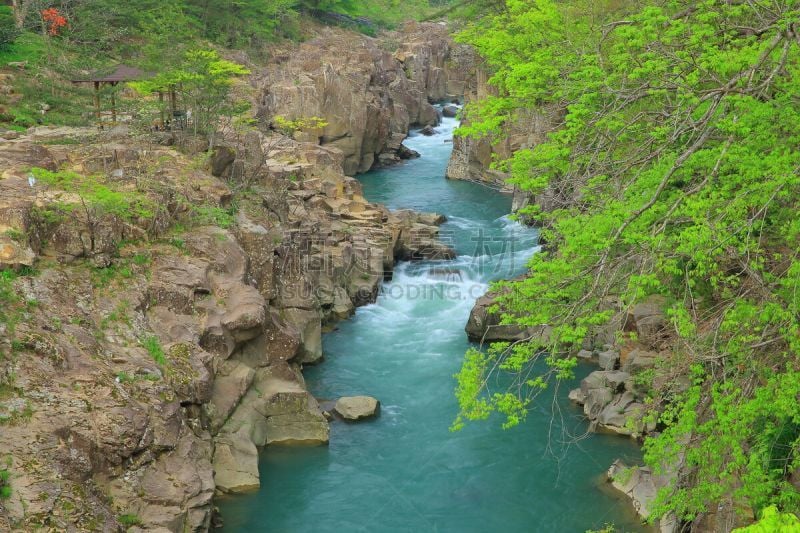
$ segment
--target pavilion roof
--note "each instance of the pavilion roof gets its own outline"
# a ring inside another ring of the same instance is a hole
[[[110,83],[132,81],[138,80],[152,76],[152,74],[133,67],[128,66],[120,63],[110,74],[95,73],[91,77],[84,79],[76,79],[71,81],[76,82],[105,82]]]

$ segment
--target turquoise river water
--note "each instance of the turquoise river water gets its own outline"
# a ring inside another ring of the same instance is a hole
[[[310,448],[269,447],[262,452],[260,463],[262,486],[259,492],[219,501],[225,532],[493,532],[584,532],[613,522],[619,531],[643,531],[625,501],[599,487],[606,469],[618,456],[636,462],[640,453],[631,441],[616,436],[587,434],[581,410],[568,402],[566,386],[541,401],[522,426],[502,431],[499,419],[473,423],[457,433],[448,430],[457,412],[453,378],[469,345],[463,329],[475,299],[486,291],[489,280],[512,277],[524,271],[526,259],[536,252],[536,231],[507,220],[511,198],[479,185],[444,179],[455,120],[446,118],[432,138],[412,133],[405,145],[420,152],[421,158],[360,176],[367,199],[391,207],[440,212],[448,217],[441,234],[459,252],[456,261],[398,264],[392,281],[385,283],[377,303],[359,309],[354,317],[324,337],[325,362],[304,371],[310,391],[321,399],[363,394],[378,398],[383,406],[378,419],[355,424],[332,421],[330,446]],[[593,369],[588,365],[578,371],[585,375]]]

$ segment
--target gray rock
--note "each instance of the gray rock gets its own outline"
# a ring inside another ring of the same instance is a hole
[[[587,417],[593,420],[598,417],[602,410],[613,400],[613,392],[609,387],[591,389],[585,396],[584,405],[584,412]]]
[[[213,460],[214,472],[214,479],[218,490],[227,493],[238,493],[256,490],[260,487],[258,464],[258,452],[256,446],[248,436],[242,433],[222,435],[216,439],[215,451]]]
[[[570,400],[575,402],[581,405],[585,402],[585,396],[579,387],[570,391],[568,397]]]
[[[644,519],[648,518],[652,512],[651,507],[660,487],[665,486],[668,482],[668,478],[653,475],[649,467],[635,466],[629,467],[619,459],[612,464],[607,473],[608,479],[614,488],[629,497],[637,513]],[[678,523],[674,516],[670,514],[660,519],[658,523],[659,531],[663,533],[673,533],[678,531]]]
[[[311,310],[291,308],[283,310],[284,317],[288,324],[292,326],[300,332],[300,352],[296,360],[301,363],[306,364],[311,364],[319,362],[323,358],[321,332],[321,318],[319,312],[315,310]]]
[[[634,374],[646,369],[653,368],[656,364],[659,358],[657,353],[650,351],[638,349],[633,349],[628,355],[622,367],[624,371]]]
[[[607,405],[598,416],[596,421],[599,427],[618,434],[627,435],[637,434],[641,433],[642,427],[641,421],[644,413],[644,405],[634,401],[634,396],[631,392],[627,392],[615,396],[612,402]]]
[[[337,400],[334,408],[336,412],[346,420],[358,420],[371,417],[376,415],[379,408],[379,402],[374,398],[367,396],[355,396],[353,397],[343,397]]]
[[[598,353],[598,358],[599,366],[604,370],[610,371],[615,369],[620,358],[619,352],[612,350],[609,350]]]
[[[528,327],[512,324],[500,324],[502,316],[498,313],[490,313],[488,308],[495,304],[495,294],[488,293],[478,299],[472,309],[465,330],[470,341],[478,342],[514,341],[538,337],[545,340],[550,336],[550,330],[549,326]]]
[[[584,349],[580,350],[577,354],[577,358],[582,359],[590,359],[594,356],[593,355],[592,351]]]
[[[636,305],[628,314],[625,326],[625,331],[635,331],[638,336],[638,340],[644,344],[653,347],[657,344],[661,333],[666,328],[666,320],[664,312],[665,300],[662,296],[653,295],[649,297],[644,301]]]
[[[213,385],[211,400],[207,408],[210,418],[212,433],[216,433],[224,424],[252,383],[255,375],[253,369],[241,363],[234,361],[225,361],[219,371]]]
[[[442,112],[442,116],[450,118],[454,118],[458,115],[459,109],[456,105],[448,105],[443,107]]]
[[[610,387],[616,392],[621,392],[624,388],[625,382],[630,378],[630,374],[626,372],[620,371],[605,371],[604,374],[605,383]]]

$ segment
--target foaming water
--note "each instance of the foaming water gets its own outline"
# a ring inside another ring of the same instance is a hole
[[[536,231],[509,220],[510,198],[475,184],[446,180],[444,174],[457,121],[445,118],[433,137],[412,133],[405,145],[419,152],[422,158],[360,176],[367,198],[391,207],[440,212],[449,218],[441,229],[442,238],[457,249],[455,261],[398,264],[392,280],[383,285],[377,303],[358,309],[356,316],[324,337],[325,362],[304,372],[310,389],[319,399],[362,394],[376,396],[382,404],[380,417],[360,424],[332,423],[331,444],[326,448],[268,448],[261,455],[262,489],[257,493],[220,501],[226,531],[320,532],[409,532],[426,531],[579,532],[613,523],[627,531],[642,530],[624,502],[599,490],[598,481],[615,458],[638,459],[634,443],[614,436],[587,434],[581,411],[568,403],[565,387],[542,399],[525,424],[510,430],[499,429],[499,419],[470,424],[458,433],[448,430],[457,412],[453,378],[469,345],[463,329],[475,300],[486,291],[492,280],[510,278],[524,272],[526,261],[538,250]],[[582,375],[593,370],[588,366],[579,370]]]

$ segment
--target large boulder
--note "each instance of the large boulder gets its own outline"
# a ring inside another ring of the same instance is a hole
[[[455,118],[458,114],[459,110],[458,106],[450,104],[443,107],[442,110],[442,116],[450,118]]]
[[[36,257],[35,253],[26,244],[18,242],[5,235],[0,234],[0,269],[16,269],[22,267],[30,267],[34,264]]]
[[[666,300],[662,296],[654,295],[647,298],[642,302],[634,306],[627,315],[624,325],[624,330],[630,332],[635,332],[637,336],[638,341],[647,347],[656,348],[659,344],[666,332],[667,324],[665,313]]]
[[[337,400],[334,407],[335,411],[346,420],[358,420],[375,416],[379,408],[379,401],[372,397],[366,396],[356,396],[352,397],[343,397]]]

